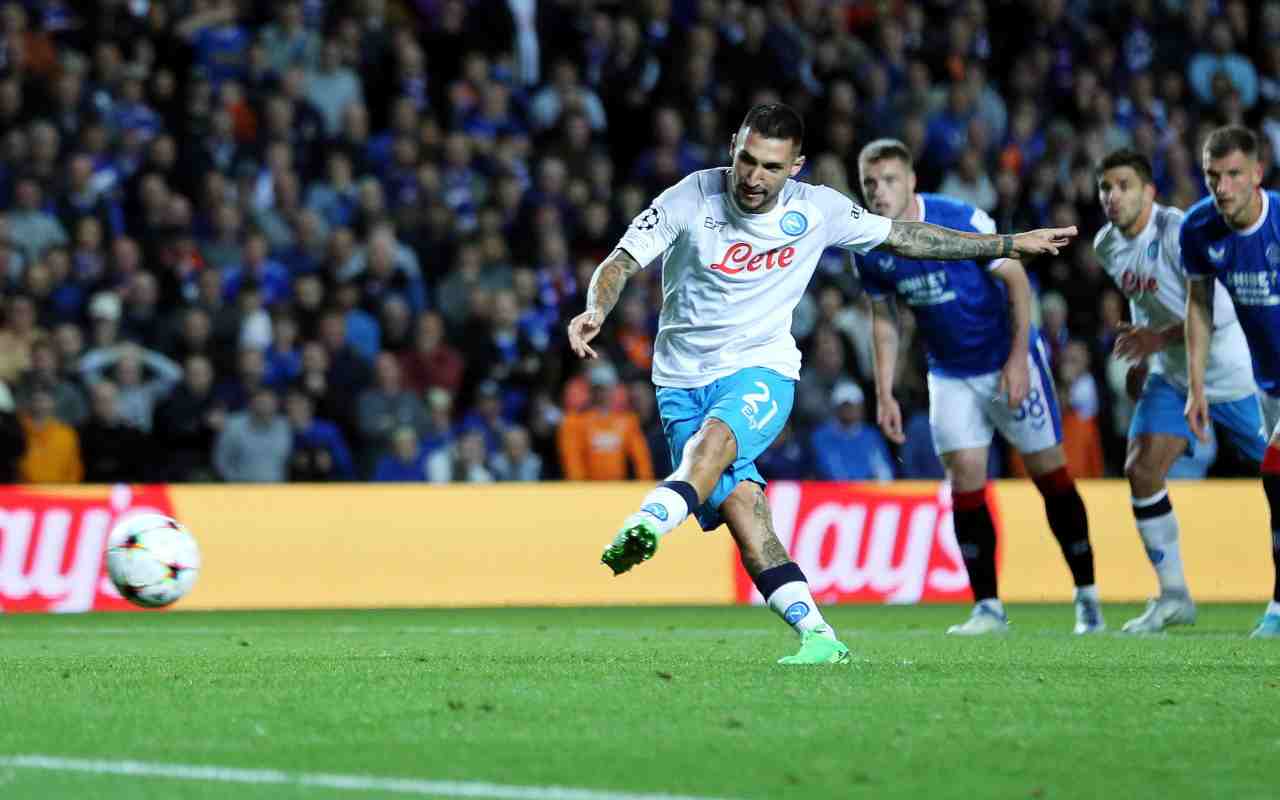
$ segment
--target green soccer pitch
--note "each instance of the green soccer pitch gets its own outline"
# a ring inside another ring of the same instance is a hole
[[[641,608],[114,614],[1,617],[0,629],[0,796],[7,800],[223,798],[246,800],[431,797],[602,800],[680,798],[1275,798],[1280,742],[1280,642],[1246,639],[1261,605],[1203,606],[1198,626],[1155,637],[1071,637],[1072,612],[1068,606],[1011,606],[1012,634],[998,639],[959,640],[942,635],[967,607],[840,607],[827,612],[853,653],[852,665],[796,668],[773,663],[796,648],[798,639],[766,610],[745,608]],[[1141,609],[1113,604],[1104,608],[1113,629]]]

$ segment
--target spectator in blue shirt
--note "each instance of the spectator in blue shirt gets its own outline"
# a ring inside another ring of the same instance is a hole
[[[757,465],[763,475],[769,480],[804,480],[810,478],[813,473],[813,459],[806,441],[796,433],[789,422],[771,446],[757,460]]]
[[[378,460],[374,473],[373,480],[377,482],[403,482],[424,481],[426,477],[426,463],[427,455],[420,446],[416,432],[409,426],[402,426],[396,430],[392,437],[390,451]]]
[[[223,288],[226,299],[236,298],[242,284],[256,282],[261,286],[264,301],[267,306],[272,307],[289,298],[291,290],[289,271],[282,264],[268,256],[269,248],[265,234],[255,230],[247,235],[244,242],[240,262],[225,271]]]
[[[851,382],[840,382],[832,391],[832,404],[835,408],[835,418],[814,430],[811,436],[811,449],[814,453],[817,478],[824,480],[889,480],[894,478],[892,464],[886,443],[881,434],[875,427],[865,424],[864,416],[865,410],[864,393],[858,385]]]
[[[905,424],[903,431],[905,440],[900,449],[901,477],[909,479],[929,479],[940,480],[944,478],[945,472],[932,439],[932,433],[927,411],[921,410],[911,415]]]
[[[290,479],[307,481],[354,480],[355,475],[352,457],[345,440],[336,425],[328,421],[315,418],[313,401],[307,393],[299,388],[290,391],[286,401],[286,410],[293,436],[293,445],[290,460]]]

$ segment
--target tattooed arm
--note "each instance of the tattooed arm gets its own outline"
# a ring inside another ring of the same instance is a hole
[[[593,275],[587,293],[586,310],[572,319],[568,328],[570,346],[579,357],[595,359],[598,355],[587,344],[598,335],[605,320],[618,301],[629,277],[638,272],[642,267],[631,255],[621,248],[617,248],[598,266]]]
[[[985,234],[962,232],[923,222],[893,220],[889,234],[880,248],[908,258],[931,260],[973,260],[1031,256],[1042,253],[1058,254],[1058,250],[1070,242],[1077,232],[1075,227],[1055,229],[1041,229],[1015,235]]]
[[[1204,382],[1213,324],[1213,298],[1216,280],[1212,277],[1189,276],[1187,280],[1187,298],[1185,328],[1185,339],[1188,367],[1188,398],[1184,412],[1193,431],[1202,441],[1207,441],[1207,431],[1209,423],[1209,410],[1205,392]]]

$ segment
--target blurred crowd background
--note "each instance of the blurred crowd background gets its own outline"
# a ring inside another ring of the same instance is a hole
[[[1254,126],[1266,144],[1267,185],[1277,185],[1271,154],[1280,140],[1280,3],[1237,0],[943,0],[927,1],[564,0],[28,0],[0,5],[0,382],[0,479],[24,481],[458,481],[651,478],[671,468],[648,377],[660,295],[657,268],[634,277],[598,342],[604,359],[579,363],[565,346],[566,320],[583,309],[589,275],[652,196],[693,170],[727,164],[729,135],[752,103],[778,99],[799,108],[808,123],[806,179],[857,197],[856,152],[873,137],[899,137],[915,154],[920,191],[943,191],[989,211],[1002,232],[1076,223],[1081,238],[1060,257],[1031,262],[1038,321],[1054,358],[1071,469],[1080,478],[1120,474],[1131,403],[1111,347],[1128,304],[1095,262],[1089,243],[1101,222],[1092,166],[1110,149],[1130,145],[1152,156],[1161,201],[1184,209],[1204,194],[1197,153],[1204,132],[1228,121]],[[874,427],[869,317],[843,251],[827,252],[793,325],[806,360],[791,426],[760,463],[768,478],[872,479],[941,477],[928,432],[923,356],[906,312],[897,393],[907,415],[908,443],[889,448]],[[1200,447],[1175,475],[1236,474],[1248,469],[1225,448]],[[991,474],[1017,474],[1018,464],[997,451]]]

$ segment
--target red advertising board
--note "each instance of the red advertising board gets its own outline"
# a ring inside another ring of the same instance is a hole
[[[104,551],[108,533],[119,520],[133,513],[159,513],[172,516],[173,509],[165,486],[120,486],[75,490],[43,490],[19,486],[0,486],[0,609],[7,612],[70,612],[137,609],[122,599],[105,574]]]
[[[971,599],[968,578],[954,534],[949,491],[945,484],[938,488],[911,490],[893,486],[843,483],[771,482],[767,491],[778,537],[805,574],[815,598],[819,603],[865,602],[878,603],[965,602]],[[738,602],[764,602],[740,564],[737,568],[736,589]],[[1000,521],[989,490],[988,499],[1000,541]]]

